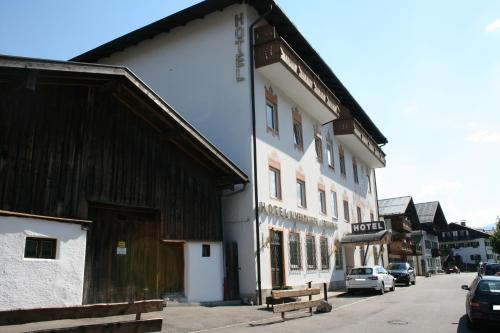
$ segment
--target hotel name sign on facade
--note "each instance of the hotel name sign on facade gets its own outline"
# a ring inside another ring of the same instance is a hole
[[[335,230],[337,229],[337,224],[327,220],[321,219],[301,213],[289,210],[276,205],[267,204],[263,202],[259,202],[258,208],[260,212],[266,213],[267,215],[279,217],[290,220],[295,221],[302,222],[302,223],[320,227],[329,228]]]

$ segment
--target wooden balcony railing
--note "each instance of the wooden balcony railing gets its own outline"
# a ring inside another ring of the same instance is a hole
[[[411,243],[402,241],[394,241],[389,244],[389,250],[391,254],[408,255],[414,254],[413,253],[413,251]]]
[[[352,118],[341,118],[333,121],[334,132],[336,136],[339,135],[352,135],[356,136],[361,143],[385,166],[386,165],[385,154],[382,150],[356,119]]]
[[[254,48],[255,64],[256,69],[277,63],[281,63],[287,69],[323,104],[338,117],[340,110],[340,102],[314,71],[310,68],[290,46],[286,41],[277,35],[274,27],[267,25],[255,29],[255,44]]]
[[[411,223],[409,220],[403,219],[393,219],[391,222],[391,226],[394,231],[411,233],[412,229]]]

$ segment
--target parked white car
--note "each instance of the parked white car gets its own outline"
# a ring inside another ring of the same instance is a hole
[[[350,293],[355,290],[375,290],[382,294],[388,289],[391,291],[395,290],[395,278],[387,272],[382,266],[361,266],[353,268],[346,278],[346,282],[347,292]]]

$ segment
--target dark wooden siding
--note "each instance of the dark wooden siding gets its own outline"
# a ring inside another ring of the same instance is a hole
[[[38,85],[34,91],[23,88],[0,85],[0,209],[53,216],[83,219],[88,218],[88,207],[92,202],[126,206],[157,209],[160,213],[162,236],[168,239],[207,240],[221,240],[220,201],[217,185],[219,175],[181,143],[173,141],[164,132],[140,117],[140,107],[136,110],[113,88],[48,85]]]

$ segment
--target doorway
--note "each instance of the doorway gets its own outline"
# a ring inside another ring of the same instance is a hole
[[[281,231],[271,230],[270,233],[270,240],[271,262],[271,269],[272,287],[279,287],[284,286],[285,282],[284,280],[283,263],[283,234]]]
[[[160,257],[161,259],[159,265],[159,292],[160,296],[167,294],[183,294],[184,290],[184,242],[162,242],[160,246]]]
[[[120,302],[154,298],[158,297],[158,254],[160,222],[156,211],[141,211],[118,207],[105,207],[89,208],[89,217],[93,222],[87,234],[87,242],[84,289],[84,304],[112,302]]]

